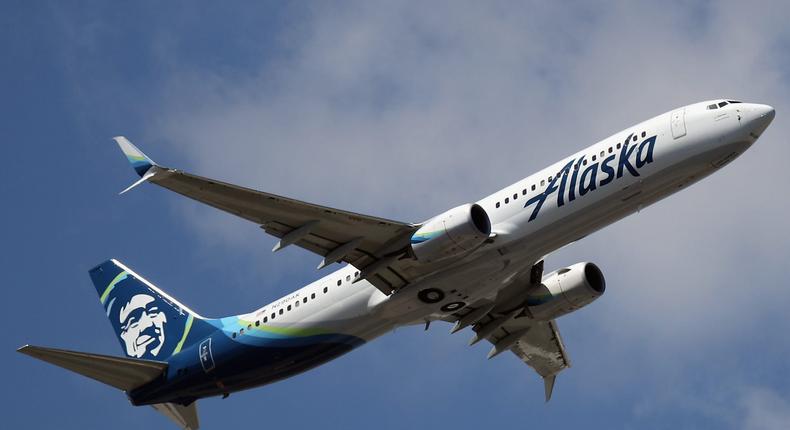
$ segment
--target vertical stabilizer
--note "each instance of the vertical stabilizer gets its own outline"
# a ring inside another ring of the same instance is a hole
[[[116,260],[109,260],[90,270],[90,275],[99,295],[100,300],[127,357],[155,360],[164,360],[209,335],[215,328],[200,316]]]

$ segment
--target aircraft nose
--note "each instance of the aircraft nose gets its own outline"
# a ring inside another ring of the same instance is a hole
[[[751,107],[749,126],[751,128],[750,132],[754,135],[755,138],[761,135],[766,128],[770,125],[775,116],[775,109],[771,106],[763,104],[753,104]]]

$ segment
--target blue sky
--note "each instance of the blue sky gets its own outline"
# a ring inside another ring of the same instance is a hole
[[[150,408],[131,408],[122,393],[13,352],[26,343],[121,355],[86,271],[108,257],[118,258],[204,316],[245,313],[318,277],[316,256],[293,248],[271,256],[273,241],[253,225],[147,185],[120,197],[116,194],[136,178],[110,137],[123,133],[160,163],[295,198],[406,221],[421,221],[449,207],[478,199],[622,128],[678,106],[705,99],[729,97],[775,105],[778,117],[756,146],[723,171],[693,187],[549,257],[548,268],[589,260],[599,264],[608,278],[607,294],[592,306],[558,321],[574,365],[559,377],[553,401],[544,405],[540,380],[516,358],[505,355],[486,361],[487,346],[466,347],[469,332],[449,336],[449,326],[401,329],[318,369],[274,385],[199,403],[203,429],[224,426],[391,428],[442,426],[477,428],[494,426],[785,429],[790,421],[790,361],[787,262],[790,257],[786,171],[790,76],[788,7],[784,2],[530,3],[243,3],[189,2],[81,3],[9,1],[0,5],[0,124],[7,153],[0,184],[4,246],[0,266],[5,294],[1,362],[7,371],[3,415],[11,427],[164,428],[168,423]]]

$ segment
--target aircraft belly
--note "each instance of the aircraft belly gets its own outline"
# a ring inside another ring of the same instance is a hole
[[[309,370],[340,356],[364,344],[364,340],[353,336],[342,335],[316,336],[314,340],[303,340],[299,342],[273,342],[261,345],[246,345],[218,339],[214,353],[215,366],[207,372],[199,366],[192,366],[184,376],[165,382],[159,381],[129,393],[132,402],[137,405],[167,402],[182,403],[206,397],[226,394],[272,383]]]

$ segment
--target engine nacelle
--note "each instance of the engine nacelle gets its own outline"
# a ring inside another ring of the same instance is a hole
[[[465,204],[445,212],[425,222],[422,226],[411,238],[411,246],[414,254],[418,261],[427,262],[432,262],[461,255],[474,249],[483,243],[490,236],[491,230],[490,220],[485,210],[477,204]]]
[[[551,320],[579,309],[591,303],[603,294],[605,290],[605,279],[601,271],[594,263],[583,262],[552,272],[544,277],[541,285],[531,291],[527,298],[527,307],[533,318],[540,320]]]

